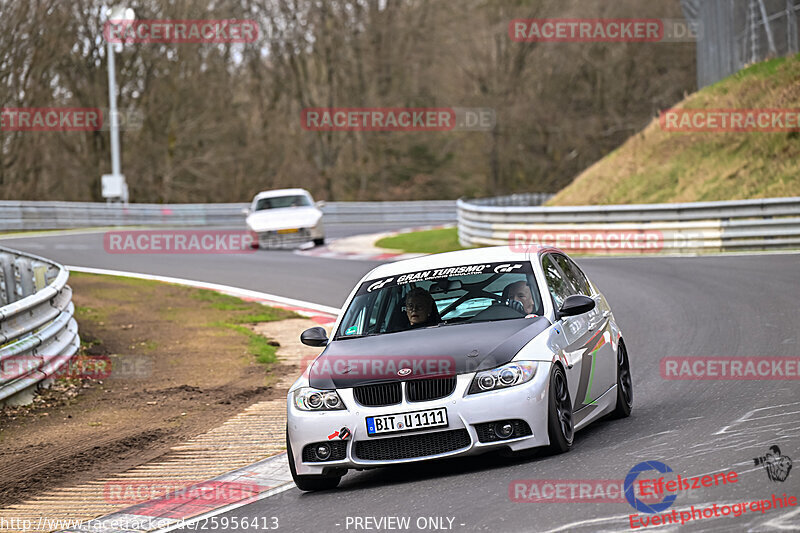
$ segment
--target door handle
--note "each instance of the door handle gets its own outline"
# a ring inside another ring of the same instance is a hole
[[[606,319],[611,315],[611,311],[604,311],[602,317],[599,321],[593,322],[588,325],[588,331],[594,331],[597,327],[600,322]]]

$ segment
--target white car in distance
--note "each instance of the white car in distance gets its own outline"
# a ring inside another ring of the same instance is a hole
[[[325,240],[321,207],[325,204],[321,202],[315,203],[309,192],[303,189],[295,188],[259,192],[254,198],[250,207],[243,210],[248,230],[254,234],[254,247],[272,248],[303,244],[311,241],[317,246],[323,245]]]

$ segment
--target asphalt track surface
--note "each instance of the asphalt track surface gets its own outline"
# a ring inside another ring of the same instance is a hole
[[[231,254],[131,254],[107,253],[104,248],[104,231],[89,233],[31,237],[0,238],[0,245],[46,257],[66,265],[126,271],[188,279],[234,286],[335,307],[340,307],[358,279],[381,262],[336,260],[299,255],[289,250],[259,251]],[[382,226],[342,225],[327,228],[327,237],[335,239],[360,233],[400,229],[400,226],[387,224]]]
[[[695,476],[730,470],[738,472],[738,483],[681,492],[670,511],[771,498],[772,494],[800,497],[800,472],[796,466],[784,483],[770,481],[762,467],[754,465],[753,458],[765,455],[771,445],[778,444],[783,454],[800,462],[800,381],[673,381],[660,377],[659,360],[668,356],[800,356],[800,254],[664,258],[585,258],[577,261],[608,298],[628,345],[635,390],[633,414],[625,420],[601,421],[578,433],[572,450],[565,455],[509,459],[494,455],[348,473],[337,490],[306,494],[294,488],[229,512],[217,518],[277,517],[280,531],[387,531],[393,523],[371,521],[395,517],[409,517],[409,527],[394,531],[632,531],[628,516],[635,511],[628,503],[517,503],[508,498],[513,480],[622,480],[634,465],[647,460],[661,461],[683,476]],[[1,241],[3,245],[43,255],[67,264],[151,273],[228,284],[338,307],[361,275],[372,267],[371,263],[304,257],[288,252],[261,252],[244,255],[162,256],[104,254],[101,235],[77,235],[65,237],[38,237]],[[800,531],[800,506],[689,522],[680,531]],[[440,517],[444,525],[432,528],[427,519]],[[650,527],[645,530],[676,531],[676,526]]]

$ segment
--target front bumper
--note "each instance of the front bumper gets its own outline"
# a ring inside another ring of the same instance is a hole
[[[324,238],[324,232],[321,221],[319,224],[313,227],[295,228],[298,231],[287,232],[284,230],[272,230],[260,231],[250,230],[254,237],[254,241],[258,242],[259,247],[264,248],[287,248],[296,247],[311,241]]]
[[[365,407],[356,402],[353,389],[337,389],[347,409],[339,411],[310,412],[297,409],[294,405],[291,391],[288,397],[288,433],[298,475],[317,475],[335,469],[361,469],[458,456],[474,455],[500,448],[519,450],[550,444],[547,433],[547,396],[551,363],[540,362],[536,375],[530,382],[506,389],[478,394],[465,395],[473,379],[473,373],[458,376],[454,393],[442,399],[420,402],[409,402],[404,392],[402,403],[381,407]],[[404,413],[443,407],[447,408],[448,426],[372,437],[367,434],[366,417]],[[480,442],[479,430],[485,439],[485,424],[503,420],[523,421],[530,429],[530,435],[488,442]],[[344,458],[324,461],[313,461],[305,451],[307,445],[330,442]],[[348,428],[352,436],[343,442],[335,434],[343,428]],[[381,456],[376,460],[364,457]]]

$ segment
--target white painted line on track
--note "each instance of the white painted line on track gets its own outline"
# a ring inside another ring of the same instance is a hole
[[[228,294],[241,297],[268,300],[282,304],[309,309],[338,316],[341,310],[333,307],[251,290],[226,285],[171,277],[123,271],[66,265],[66,268],[71,271],[95,274],[108,275],[158,281],[218,291]]]
[[[31,238],[54,237],[88,234],[104,233],[115,230],[120,230],[120,227],[112,226],[102,227],[81,228],[61,230],[37,230],[25,232],[24,231],[0,235],[0,241],[5,240]],[[126,226],[123,228],[135,230],[147,228],[145,226]]]

